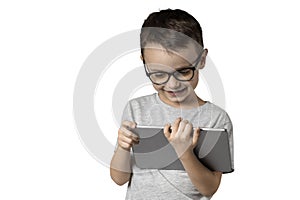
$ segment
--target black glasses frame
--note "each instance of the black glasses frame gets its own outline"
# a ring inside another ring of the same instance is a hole
[[[173,76],[176,80],[181,81],[189,81],[193,79],[195,73],[194,73],[197,68],[198,65],[201,60],[202,53],[202,51],[196,60],[195,59],[195,64],[189,67],[182,68],[170,73],[169,72],[161,71],[152,72],[148,72],[146,67],[147,67],[144,61],[143,60],[144,64],[144,67],[146,74],[149,78],[153,84],[160,85],[162,85],[168,82],[171,76]],[[177,73],[181,73],[179,72],[187,69],[191,69],[193,74],[191,78],[187,80],[182,80],[177,78],[174,74]],[[168,77],[166,81],[161,83],[157,83],[153,81],[150,77],[152,74],[156,74],[157,73],[163,73],[168,74]]]

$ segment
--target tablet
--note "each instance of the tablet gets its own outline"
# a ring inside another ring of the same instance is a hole
[[[179,170],[185,170],[175,151],[164,135],[162,127],[148,126],[138,126],[132,131],[139,136],[139,144],[133,145],[133,154],[136,165],[140,168],[145,169]],[[194,150],[195,155],[196,155],[200,162],[208,168],[213,171],[219,171],[225,173],[229,173],[234,170],[232,165],[228,134],[226,130],[224,129],[201,128],[200,136],[198,140],[198,143]]]

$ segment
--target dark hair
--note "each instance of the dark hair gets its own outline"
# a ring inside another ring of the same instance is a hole
[[[186,38],[191,39],[195,41],[203,48],[203,44],[202,31],[201,27],[198,21],[191,15],[185,11],[178,9],[173,10],[171,9],[168,9],[157,12],[152,12],[144,22],[142,26],[140,37],[140,42],[142,54],[143,56],[143,49],[147,43],[157,43],[161,45],[166,49],[170,49],[175,50],[179,48],[185,48],[188,42]]]

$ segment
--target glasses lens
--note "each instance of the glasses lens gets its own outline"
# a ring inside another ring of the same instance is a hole
[[[149,78],[150,78],[152,82],[159,84],[161,84],[167,81],[169,77],[170,76],[166,73],[162,72],[158,72],[156,73],[152,73]]]
[[[176,71],[174,74],[174,75],[177,80],[184,81],[188,81],[192,79],[194,75],[194,70],[192,69],[181,69],[183,70]]]

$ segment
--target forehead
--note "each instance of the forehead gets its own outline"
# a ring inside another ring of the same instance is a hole
[[[156,65],[164,66],[168,66],[176,69],[182,67],[186,66],[190,66],[196,59],[198,55],[197,54],[194,48],[191,46],[187,48],[176,50],[177,51],[168,50],[157,44],[150,44],[152,45],[147,45],[144,49],[143,53],[143,57],[147,65],[151,65],[158,66]]]

